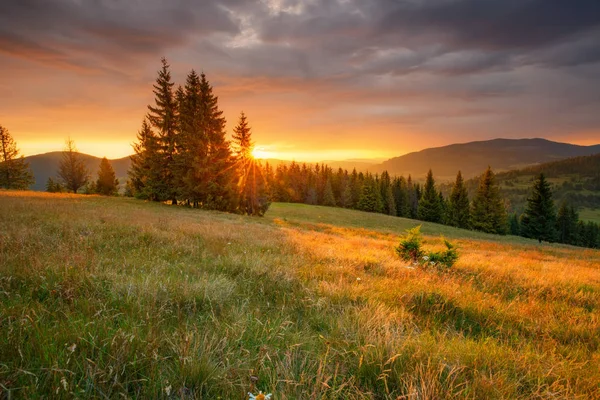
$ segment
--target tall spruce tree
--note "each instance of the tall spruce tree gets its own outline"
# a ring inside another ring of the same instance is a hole
[[[358,204],[361,196],[363,183],[362,174],[357,172],[356,168],[354,168],[350,177],[350,188],[352,201],[350,207],[356,209],[358,208]]]
[[[109,196],[111,195],[115,195],[117,192],[119,182],[116,176],[113,168],[110,163],[105,156],[101,161],[99,166],[98,175],[95,187],[96,193]]]
[[[375,179],[372,175],[368,174],[367,175],[364,180],[360,197],[358,202],[357,209],[363,211],[381,213],[383,210],[383,201],[381,197],[381,193]]]
[[[333,190],[331,180],[330,178],[327,178],[324,189],[323,200],[323,205],[326,206],[336,206],[336,201]]]
[[[394,197],[393,188],[391,184],[390,184],[386,186],[386,189],[384,194],[385,196],[383,200],[384,202],[384,210],[383,210],[387,215],[396,216],[397,216],[396,201]]]
[[[236,170],[234,166],[235,161],[232,156],[229,143],[226,139],[225,127],[226,123],[223,113],[218,106],[218,97],[213,93],[213,89],[203,72],[200,77],[200,103],[202,119],[201,124],[201,130],[205,136],[205,149],[202,154],[195,158],[192,170],[190,183],[196,197],[204,208],[226,211],[231,211],[237,209]]]
[[[411,175],[409,175],[407,181],[407,186],[409,205],[409,212],[408,217],[415,220],[418,216],[418,207],[419,197],[418,185],[415,185],[412,181]]]
[[[563,201],[558,211],[556,223],[556,227],[558,235],[557,239],[561,243],[572,244],[576,244],[576,232],[577,228],[578,216],[573,206],[569,207],[566,201]]]
[[[392,186],[392,182],[389,174],[387,171],[383,171],[380,178],[380,185],[381,196],[383,200],[383,213],[389,215],[396,215],[396,205],[395,200],[393,194]]]
[[[33,174],[23,156],[19,156],[19,151],[14,140],[7,129],[0,125],[0,187],[6,189],[14,189],[21,190],[26,189],[35,182]]]
[[[521,220],[521,234],[526,237],[537,239],[540,243],[544,241],[552,242],[556,240],[557,236],[556,227],[556,214],[550,185],[542,172],[536,179],[533,184],[531,193],[527,200],[527,206]]]
[[[472,205],[471,218],[471,227],[476,230],[489,233],[506,234],[507,226],[507,213],[496,182],[495,175],[489,166],[480,179],[479,185]]]
[[[516,213],[512,213],[509,218],[509,233],[512,235],[516,236],[520,236],[520,225],[518,216]]]
[[[147,119],[144,119],[142,126],[137,135],[137,142],[133,145],[134,153],[130,158],[131,162],[130,168],[128,172],[129,178],[129,185],[135,197],[153,201],[162,201],[166,200],[165,195],[166,190],[163,178],[163,170],[161,161],[162,155],[160,150],[159,139],[153,131]]]
[[[178,188],[180,197],[185,200],[188,204],[192,204],[196,207],[202,199],[195,190],[196,186],[196,180],[194,177],[194,166],[197,161],[207,158],[208,138],[204,129],[204,118],[201,97],[200,76],[192,69],[186,79],[185,87],[178,89],[177,95],[178,103],[178,128],[179,132],[176,136],[176,148],[177,152],[176,159]]]
[[[432,170],[430,169],[427,175],[425,184],[423,194],[418,204],[418,217],[420,220],[438,223],[441,223],[442,211],[438,193],[435,186],[435,181],[433,177]]]
[[[396,203],[396,215],[402,217],[410,217],[410,212],[409,195],[407,185],[405,178],[401,176],[394,179],[392,185],[394,198]]]
[[[177,204],[176,154],[178,118],[177,111],[177,100],[173,90],[174,83],[171,78],[170,67],[164,56],[161,60],[162,66],[155,83],[153,86],[153,92],[155,96],[154,105],[148,105],[148,121],[158,134],[157,141],[161,156],[159,160],[161,169],[162,180],[161,191],[158,195],[159,200],[170,200],[173,204]]]
[[[470,206],[467,189],[462,176],[461,171],[458,171],[455,182],[452,188],[448,203],[448,211],[447,215],[448,219],[448,224],[456,227],[468,229],[470,225]]]
[[[89,179],[89,172],[79,153],[78,152],[74,142],[70,137],[66,141],[66,146],[64,151],[63,151],[58,173],[63,182],[63,184],[66,189],[75,193],[81,188],[86,185]]]
[[[270,204],[266,182],[261,167],[252,155],[254,144],[251,137],[251,129],[249,125],[245,114],[242,111],[238,124],[234,129],[233,141],[233,145],[236,152],[236,165],[239,176],[238,184],[239,198],[239,209],[243,214],[261,216],[267,211]]]

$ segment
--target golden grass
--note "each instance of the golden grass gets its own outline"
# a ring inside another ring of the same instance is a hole
[[[427,224],[425,247],[439,247],[438,229],[459,245],[460,259],[449,272],[417,268],[399,260],[394,250],[403,229],[418,222],[343,210],[275,205],[264,220],[121,199],[24,192],[0,192],[0,328],[8,334],[0,338],[0,394],[17,397],[167,397],[167,392],[179,398],[243,398],[248,390],[272,392],[277,399],[600,398],[600,252],[484,235]]]

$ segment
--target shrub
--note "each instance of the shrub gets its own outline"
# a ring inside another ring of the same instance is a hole
[[[423,258],[424,254],[423,250],[421,248],[422,240],[422,236],[420,232],[420,225],[408,230],[406,238],[402,239],[396,251],[403,260],[408,261],[412,261],[413,263],[417,263]]]
[[[401,240],[399,245],[395,250],[403,260],[424,266],[428,266],[448,268],[452,267],[458,259],[458,253],[455,245],[443,238],[442,239],[447,249],[444,251],[432,251],[426,252],[421,248],[422,242],[422,235],[420,231],[421,226],[419,225],[407,231],[406,237]]]

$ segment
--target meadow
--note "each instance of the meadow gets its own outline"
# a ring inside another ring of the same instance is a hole
[[[459,246],[460,260],[448,271],[415,267],[399,259],[393,250],[405,230],[421,223],[417,221],[349,210],[293,204],[273,204],[264,218],[240,216],[120,198],[25,192],[0,192],[0,398],[161,398],[246,399],[248,391],[272,393],[274,399],[515,399],[600,398],[600,251],[560,245],[549,245],[511,236],[499,237],[423,222],[426,248],[439,247],[441,233]]]

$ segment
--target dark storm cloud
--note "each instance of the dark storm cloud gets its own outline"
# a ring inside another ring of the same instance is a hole
[[[399,6],[385,17],[380,26],[380,33],[385,34],[395,32],[429,36],[458,48],[474,48],[490,50],[507,49],[534,49],[560,42],[579,33],[600,25],[600,3],[596,0],[456,0],[452,1],[423,1],[416,4]]]
[[[117,60],[122,59],[132,59],[138,56],[150,55],[156,57],[168,49],[186,43],[193,35],[205,35],[215,32],[237,33],[237,25],[232,21],[230,13],[216,2],[209,1],[175,0],[166,1],[154,0],[145,1],[93,0],[5,0],[0,3],[0,51],[22,57],[60,65],[86,66],[86,57]]]

